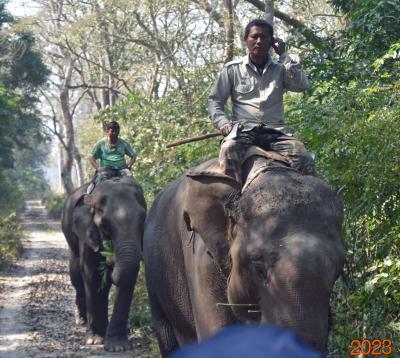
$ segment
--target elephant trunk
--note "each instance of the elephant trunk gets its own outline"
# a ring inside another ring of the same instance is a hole
[[[125,245],[115,245],[114,252],[114,266],[112,274],[112,280],[113,284],[119,287],[133,285],[136,280],[140,265],[140,243],[132,242],[125,242]]]
[[[326,352],[329,327],[330,294],[338,274],[338,265],[329,257],[321,252],[310,254],[310,250],[300,250],[296,248],[287,252],[276,264],[269,274],[268,279],[264,287],[260,292],[261,322],[273,324],[293,330],[299,335],[301,339],[315,349],[322,352]]]
[[[326,352],[329,327],[328,321],[329,319],[329,293],[318,294],[318,301],[313,296],[316,291],[311,289],[307,292],[299,292],[299,290],[288,290],[284,292],[269,293],[262,298],[260,304],[260,308],[262,313],[261,324],[272,324],[294,331],[306,343],[313,348],[320,352]]]

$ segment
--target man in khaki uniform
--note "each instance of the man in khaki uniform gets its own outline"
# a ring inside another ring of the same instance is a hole
[[[213,124],[225,137],[222,143],[219,158],[219,164],[224,173],[234,178],[241,184],[240,162],[244,154],[250,145],[258,145],[266,149],[275,151],[287,158],[297,170],[305,174],[315,175],[315,164],[310,154],[301,142],[293,138],[292,129],[284,124],[283,94],[285,90],[300,92],[305,90],[309,85],[309,81],[300,64],[293,61],[285,51],[285,43],[280,39],[274,39],[272,26],[264,20],[258,19],[252,21],[246,26],[244,38],[248,49],[248,55],[236,60],[227,63],[218,78],[209,98],[209,113]],[[232,104],[232,120],[227,117],[224,107],[230,96]],[[270,58],[269,53],[271,46],[279,57],[278,63]]]

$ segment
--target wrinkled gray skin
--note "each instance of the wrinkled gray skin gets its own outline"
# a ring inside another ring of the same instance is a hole
[[[260,173],[240,196],[236,182],[227,177],[223,178],[204,175],[193,177],[184,176],[173,182],[159,194],[146,219],[143,245],[146,274],[151,309],[161,353],[165,357],[182,345],[205,338],[224,326],[237,321],[278,325],[295,331],[306,343],[320,351],[326,351],[330,295],[335,281],[341,271],[344,261],[344,249],[341,241],[342,199],[321,180],[312,176],[303,176],[289,168],[278,168]],[[215,304],[227,302],[237,304],[258,304],[260,313],[249,313],[247,308],[220,308]],[[265,163],[265,158],[253,157],[247,161],[244,170],[245,176]],[[211,162],[195,167],[196,171],[204,170]]]
[[[127,321],[133,293],[140,265],[141,251],[141,243],[146,210],[146,206],[142,190],[139,185],[135,185],[132,178],[119,178],[99,183],[91,195],[85,195],[87,185],[77,189],[67,199],[64,205],[62,221],[62,229],[70,249],[70,258],[69,263],[71,281],[76,291],[76,301],[78,312],[76,324],[87,324],[87,331],[86,344],[99,344],[104,343],[104,349],[111,351],[123,351],[131,348],[127,338]],[[105,259],[100,253],[103,249],[102,239],[112,240],[113,246],[113,269],[103,289],[101,289],[101,276],[99,268],[101,262]],[[110,322],[108,324],[108,296],[111,283],[116,286],[114,308]]]

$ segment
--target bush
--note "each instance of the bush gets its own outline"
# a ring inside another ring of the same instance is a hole
[[[14,259],[18,257],[22,250],[22,245],[19,238],[23,235],[19,225],[16,213],[12,213],[6,217],[0,219],[0,268],[3,268],[9,265]]]
[[[51,192],[50,193],[46,195],[43,199],[43,203],[45,206],[47,210],[50,217],[54,219],[60,219],[64,203],[66,199],[66,194],[59,194]]]

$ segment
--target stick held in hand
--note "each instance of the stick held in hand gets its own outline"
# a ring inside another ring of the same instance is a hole
[[[166,148],[170,148],[176,146],[177,146],[188,143],[199,141],[210,138],[219,136],[222,134],[219,132],[213,132],[215,133],[211,133],[203,135],[185,139],[167,144],[166,147]]]

